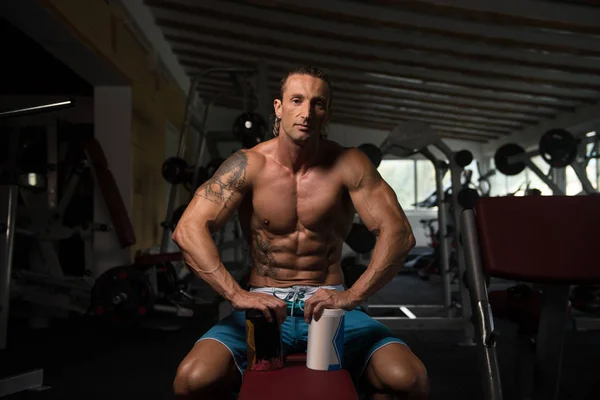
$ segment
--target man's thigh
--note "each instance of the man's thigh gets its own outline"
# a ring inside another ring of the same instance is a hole
[[[207,331],[198,341],[213,340],[219,342],[227,348],[230,352],[237,368],[242,375],[245,370],[247,363],[247,350],[246,337],[245,312],[235,311],[232,314],[220,321]]]
[[[354,380],[357,380],[363,374],[371,358],[375,352],[391,343],[398,343],[406,346],[404,341],[394,336],[392,331],[380,322],[375,320],[361,310],[353,310],[345,313],[344,334],[344,360],[345,368],[349,370]]]

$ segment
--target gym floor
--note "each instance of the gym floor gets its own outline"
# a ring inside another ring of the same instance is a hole
[[[142,398],[146,400],[159,400],[172,399],[172,381],[176,367],[200,335],[216,321],[215,311],[206,308],[203,320],[189,321],[183,329],[170,332],[151,330],[108,331],[83,318],[70,320],[55,321],[50,329],[32,331],[26,328],[24,323],[14,321],[10,326],[10,349],[0,354],[0,376],[41,367],[45,369],[45,384],[52,388],[42,392],[14,395],[9,399],[62,399],[73,398],[91,400]],[[431,399],[482,399],[476,348],[460,346],[461,336],[458,331],[407,331],[398,333],[424,362],[430,374],[432,387]],[[566,338],[561,389],[559,399],[589,400],[598,398],[599,386],[596,367],[600,361],[600,332],[579,332],[569,331]],[[421,281],[414,275],[401,275],[381,291],[373,302],[413,304],[417,302],[434,304],[439,294],[439,283]],[[502,370],[505,399],[516,399],[510,391],[513,386],[511,371],[515,368],[513,355],[515,328],[512,324],[498,321],[501,334],[498,351]]]

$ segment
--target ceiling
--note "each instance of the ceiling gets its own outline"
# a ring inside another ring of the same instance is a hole
[[[254,67],[260,59],[269,65],[269,89],[275,97],[281,76],[291,67],[307,64],[322,67],[330,76],[334,90],[332,122],[386,130],[405,120],[416,120],[428,123],[444,137],[480,142],[487,142],[531,128],[597,103],[600,99],[600,8],[594,0],[551,1],[411,0],[201,0],[145,0],[180,63],[191,77],[211,67]],[[227,77],[203,78],[199,88],[201,96],[207,97],[232,85]],[[239,99],[223,98],[220,102],[232,106],[239,104]]]

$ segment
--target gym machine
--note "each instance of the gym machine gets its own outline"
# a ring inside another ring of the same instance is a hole
[[[433,305],[407,305],[403,304],[383,305],[369,304],[368,308],[374,318],[394,330],[411,329],[454,329],[465,330],[465,344],[472,344],[473,328],[471,321],[471,311],[468,292],[462,280],[458,280],[459,301],[452,301],[450,274],[450,249],[448,227],[453,220],[458,221],[464,206],[476,201],[476,190],[468,188],[463,188],[461,182],[462,170],[474,159],[469,151],[454,152],[442,141],[437,132],[424,123],[413,121],[409,121],[398,125],[390,132],[380,147],[382,154],[390,154],[401,158],[420,153],[433,163],[436,174],[436,188],[438,200],[438,215],[440,235],[442,290],[441,304]],[[463,250],[458,239],[460,235],[460,225],[455,222],[453,235],[457,244],[458,275],[464,276],[465,266]],[[443,177],[449,171],[451,175],[451,198],[447,200],[447,193],[442,186]],[[396,316],[377,316],[380,309],[391,309],[402,314]],[[439,159],[434,153],[433,149],[437,149],[447,160]]]
[[[516,175],[520,173],[527,167],[543,180],[551,189],[554,195],[565,196],[566,192],[565,167],[571,166],[582,186],[582,191],[577,195],[591,195],[598,194],[587,175],[587,165],[591,159],[598,159],[599,136],[596,132],[577,138],[568,131],[563,129],[552,129],[542,135],[538,144],[538,149],[527,152],[521,146],[512,143],[504,145],[498,149],[494,156],[497,170],[506,175]],[[578,302],[583,300],[587,297],[593,297],[598,289],[594,287],[586,287],[580,286],[573,289],[572,298],[574,305],[571,311],[573,324],[576,330],[600,330],[600,319],[592,313],[581,310],[581,306],[575,306]],[[539,155],[551,167],[545,175],[530,159]]]
[[[475,324],[480,367],[485,400],[502,400],[504,388],[516,393],[506,394],[512,399],[554,400],[558,397],[566,322],[569,314],[569,293],[571,285],[584,283],[595,284],[600,283],[600,274],[596,265],[597,253],[595,244],[600,233],[600,196],[533,196],[523,197],[507,196],[482,198],[473,209],[467,209],[463,212],[461,222],[468,269],[468,278]],[[520,339],[514,370],[518,373],[516,383],[509,388],[502,387],[496,347],[498,332],[494,324],[494,318],[500,309],[493,301],[486,289],[484,276],[497,276],[527,283],[540,288],[539,302],[534,311],[524,303],[507,311],[515,321],[519,321],[519,339],[523,338],[525,330],[534,340],[524,345]],[[565,232],[578,240],[565,240]],[[528,354],[531,359],[529,364],[523,360]],[[520,374],[528,367],[532,368],[525,374]],[[548,224],[548,215],[552,215],[552,222]],[[511,232],[510,238],[505,232]]]
[[[8,142],[8,157],[3,166],[0,176],[0,232],[2,236],[0,242],[0,350],[4,350],[7,346],[7,335],[10,306],[11,283],[13,272],[13,254],[17,215],[17,207],[20,184],[23,180],[17,168],[17,158],[19,143],[19,137],[17,132],[11,132]],[[10,376],[0,378],[0,398],[29,390],[43,390],[43,369],[37,369]],[[75,105],[72,100],[1,112],[0,120],[38,113],[50,112]],[[37,175],[25,175],[25,182],[32,188],[38,187]]]

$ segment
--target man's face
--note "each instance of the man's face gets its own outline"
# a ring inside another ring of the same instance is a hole
[[[329,92],[327,83],[321,79],[306,75],[295,74],[288,77],[284,90],[282,100],[276,99],[274,105],[276,116],[281,119],[280,128],[280,134],[285,134],[293,140],[297,142],[301,142],[306,141],[321,135],[329,118],[330,113],[329,106]]]

